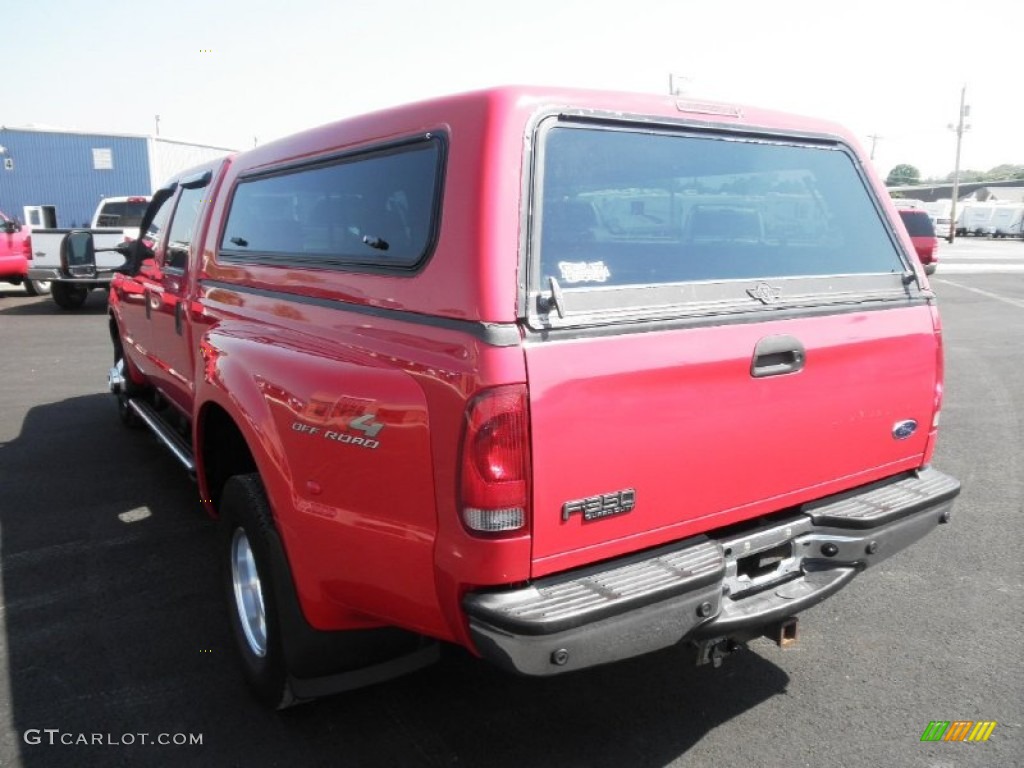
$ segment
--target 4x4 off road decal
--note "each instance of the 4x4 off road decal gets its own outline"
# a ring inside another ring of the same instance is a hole
[[[311,425],[301,421],[292,422],[293,431],[320,437],[324,439],[374,450],[380,446],[380,442],[375,438],[383,429],[385,425],[375,421],[373,414],[364,414],[348,421],[345,427],[346,432],[339,429],[328,429]],[[353,434],[360,431],[364,435]]]

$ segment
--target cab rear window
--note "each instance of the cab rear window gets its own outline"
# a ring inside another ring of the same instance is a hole
[[[104,204],[97,218],[97,227],[134,228],[139,226],[149,201],[110,202]]]
[[[691,282],[902,273],[906,267],[849,154],[835,144],[744,138],[728,135],[641,131],[561,122],[544,132],[539,165],[540,223],[534,238],[534,290],[544,290],[553,278],[565,290]]]

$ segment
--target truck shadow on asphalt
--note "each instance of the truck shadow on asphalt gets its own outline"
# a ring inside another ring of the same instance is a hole
[[[412,676],[275,713],[263,711],[250,697],[237,668],[220,595],[214,524],[201,513],[196,487],[146,432],[125,429],[117,420],[112,397],[96,394],[35,407],[28,412],[18,438],[0,446],[0,531],[2,535],[2,581],[11,720],[17,742],[3,746],[3,760],[29,766],[126,764],[436,766],[662,766],[695,749],[709,731],[785,692],[789,677],[777,666],[750,651],[736,654],[720,669],[690,667],[683,652],[673,649],[627,662],[559,678],[529,679],[508,675],[455,648],[447,648],[440,663]],[[202,745],[156,745],[162,734],[201,735]]]
[[[0,316],[7,315],[18,316],[80,314],[89,315],[105,314],[107,309],[107,293],[103,290],[96,290],[90,291],[82,307],[72,310],[65,310],[57,306],[50,296],[29,297],[18,287],[0,289]]]

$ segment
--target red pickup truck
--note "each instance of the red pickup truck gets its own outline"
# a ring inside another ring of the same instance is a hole
[[[849,134],[835,125],[771,112],[669,97],[530,88],[501,88],[414,104],[327,125],[191,170],[157,192],[142,224],[158,235],[119,247],[127,259],[112,283],[108,313],[115,358],[109,381],[125,422],[146,424],[196,478],[203,503],[221,522],[225,593],[245,673],[260,698],[276,707],[411,671],[435,658],[437,641],[459,644],[505,668],[534,676],[564,673],[683,643],[714,664],[737,644],[766,633],[783,643],[795,641],[795,616],[948,519],[960,483],[932,467],[943,390],[942,341],[936,301],[890,200]],[[95,265],[88,232],[66,237],[63,268],[86,275]]]
[[[0,212],[0,280],[18,285],[24,285],[27,293],[32,296],[48,293],[50,289],[50,281],[29,279],[28,274],[30,264],[33,258],[31,236],[29,232],[17,221]]]

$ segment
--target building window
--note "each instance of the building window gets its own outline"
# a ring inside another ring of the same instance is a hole
[[[108,148],[92,148],[93,162],[93,166],[95,170],[108,170],[113,169],[112,149]]]

